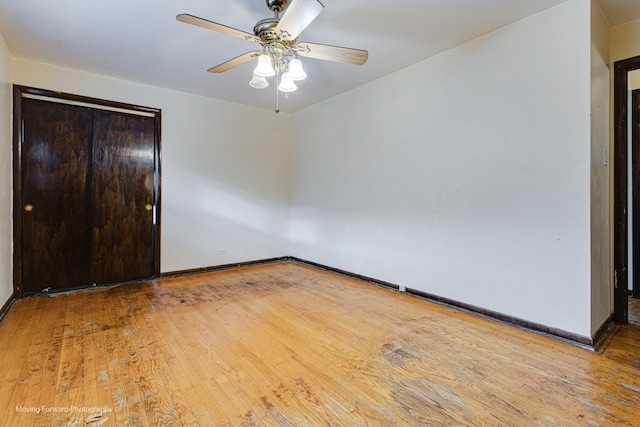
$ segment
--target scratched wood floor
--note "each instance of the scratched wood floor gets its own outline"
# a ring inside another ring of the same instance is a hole
[[[640,319],[634,314],[630,327],[618,327],[597,353],[448,308],[290,262],[59,295],[36,297],[18,301],[0,325],[0,425],[7,426],[347,426],[640,426]]]

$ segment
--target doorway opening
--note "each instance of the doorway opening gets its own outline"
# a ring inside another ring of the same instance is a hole
[[[629,236],[629,209],[634,207],[629,202],[629,173],[630,139],[629,135],[630,119],[630,111],[633,107],[630,102],[629,87],[629,73],[640,68],[640,56],[619,61],[614,64],[614,223],[614,307],[613,318],[616,323],[626,325],[629,320],[629,273],[635,261],[629,262],[629,256],[630,248],[633,248],[634,238]],[[638,292],[638,280],[631,280],[633,292]],[[640,277],[639,272],[634,270],[634,276]],[[632,258],[636,259],[640,253],[634,253]],[[640,189],[631,188],[635,193]],[[637,230],[632,230],[634,234]]]

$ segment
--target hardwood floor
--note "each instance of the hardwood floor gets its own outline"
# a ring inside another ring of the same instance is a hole
[[[640,322],[637,315],[630,326],[617,328],[597,353],[448,308],[295,263],[288,262],[60,295],[38,297],[17,301],[0,325],[0,426],[154,426],[158,425],[243,426],[629,426],[640,424]]]

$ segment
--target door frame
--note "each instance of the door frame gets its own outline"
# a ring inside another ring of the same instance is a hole
[[[614,139],[613,143],[614,155],[614,198],[613,202],[614,208],[613,228],[614,264],[613,280],[614,286],[613,292],[614,304],[613,319],[616,323],[626,325],[628,320],[628,250],[630,243],[628,237],[628,169],[627,165],[628,159],[627,151],[629,142],[628,137],[628,72],[640,69],[640,56],[614,62]]]
[[[633,241],[630,244],[633,249],[632,258],[633,271],[631,279],[632,281],[631,287],[632,287],[631,295],[635,298],[640,298],[640,89],[631,90],[631,123],[632,127],[631,138],[631,148],[632,158],[631,162],[632,204],[632,237]]]
[[[13,85],[13,249],[13,283],[14,297],[19,298],[23,297],[22,290],[22,234],[23,230],[22,169],[22,101],[24,97],[34,97],[50,101],[83,106],[96,109],[127,112],[149,116],[154,118],[155,133],[154,150],[154,193],[153,208],[155,213],[152,242],[154,278],[160,276],[160,271],[161,191],[161,113],[160,109],[101,99],[54,91],[18,85]]]

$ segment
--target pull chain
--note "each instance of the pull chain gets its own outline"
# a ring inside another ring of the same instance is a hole
[[[279,67],[276,66],[276,108],[275,112],[278,113],[280,112],[279,105],[279,76],[280,72]]]

